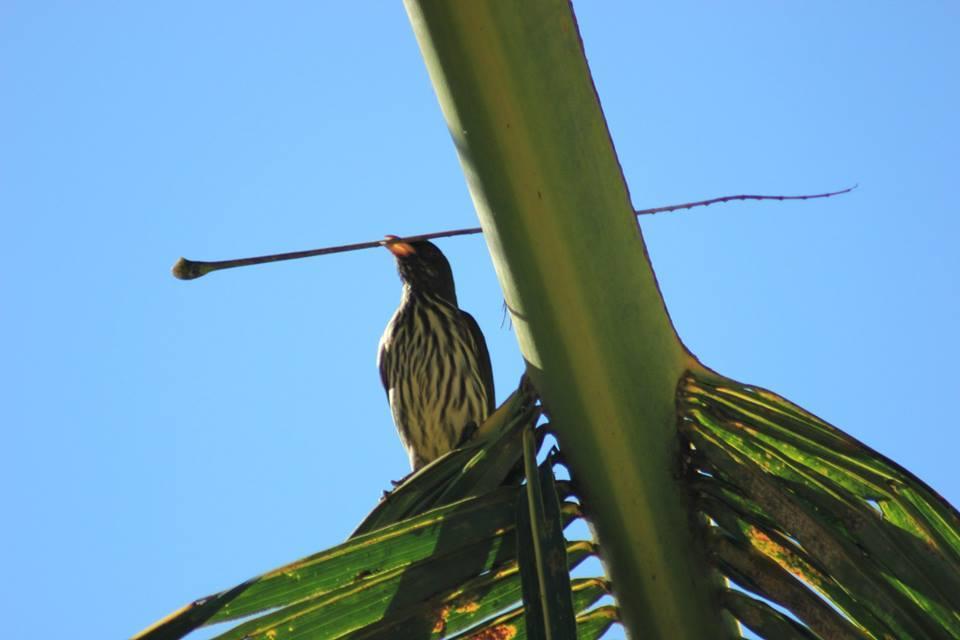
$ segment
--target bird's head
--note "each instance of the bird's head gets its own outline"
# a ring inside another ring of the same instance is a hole
[[[399,275],[404,284],[416,291],[438,295],[452,304],[457,305],[455,287],[451,268],[444,254],[431,242],[424,240],[410,242],[388,242],[385,246],[396,258]],[[397,236],[387,236],[389,241]]]

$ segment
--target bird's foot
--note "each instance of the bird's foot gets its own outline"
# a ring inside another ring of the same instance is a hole
[[[398,480],[390,480],[391,488],[382,492],[381,501],[385,499],[391,495],[395,489],[402,485],[405,482],[414,474],[410,473]]]
[[[398,480],[390,480],[391,485],[394,489],[405,483],[415,472],[411,472],[404,476]]]

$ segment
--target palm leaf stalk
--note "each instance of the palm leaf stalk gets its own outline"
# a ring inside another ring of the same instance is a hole
[[[957,637],[957,513],[915,478],[847,436],[775,396],[730,382],[704,368],[683,346],[664,307],[588,69],[570,4],[564,0],[533,0],[517,3],[406,0],[406,7],[462,165],[501,284],[531,380],[537,388],[599,542],[626,628],[633,638],[716,638],[733,632],[722,610],[762,632],[797,636],[902,638]],[[801,623],[785,618],[765,603],[723,588],[707,569],[712,566],[761,596],[794,610]],[[677,465],[683,451],[699,471],[685,492]],[[676,438],[677,416],[684,438]]]
[[[715,636],[726,627],[706,561],[690,524],[689,498],[676,481],[678,448],[674,402],[677,380],[693,364],[670,323],[633,214],[633,209],[593,86],[569,2],[557,0],[533,0],[521,3],[406,1],[407,10],[460,159],[500,281],[530,378],[540,393],[595,530],[628,630],[636,637],[698,639]]]

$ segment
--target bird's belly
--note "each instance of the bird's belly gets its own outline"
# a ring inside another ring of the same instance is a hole
[[[459,444],[468,425],[472,423],[479,425],[486,417],[488,406],[471,340],[456,332],[444,333],[440,332],[418,333],[419,339],[414,339],[406,332],[399,332],[389,346],[394,373],[391,377],[394,382],[389,394],[391,409],[401,438],[409,454],[412,466],[417,468],[453,449]]]

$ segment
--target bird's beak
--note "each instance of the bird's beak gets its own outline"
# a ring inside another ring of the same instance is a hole
[[[386,237],[385,247],[397,258],[403,258],[413,255],[417,252],[412,245],[406,242],[398,241],[398,236],[388,235]]]

